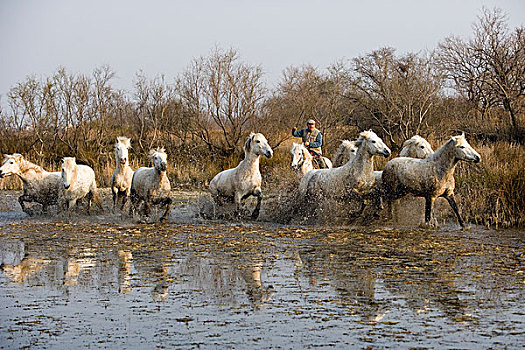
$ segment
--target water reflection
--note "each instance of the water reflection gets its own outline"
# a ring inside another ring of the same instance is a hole
[[[235,325],[234,329],[251,320],[237,316],[251,314],[254,319],[250,326],[261,329],[255,318],[259,317],[280,324],[302,324],[304,334],[315,329],[321,332],[320,323],[332,322],[331,327],[348,329],[351,322],[375,328],[374,339],[379,342],[384,333],[404,332],[404,337],[411,337],[411,326],[422,330],[419,336],[436,332],[442,337],[460,325],[465,325],[464,331],[511,327],[518,329],[525,324],[525,315],[519,310],[524,296],[524,239],[521,234],[508,236],[421,231],[415,232],[391,231],[366,232],[329,230],[311,231],[302,238],[291,239],[294,228],[263,228],[211,226],[187,226],[126,228],[108,225],[55,227],[49,224],[44,231],[37,225],[14,230],[0,227],[1,290],[5,299],[12,289],[18,294],[38,288],[38,295],[50,291],[68,301],[103,300],[106,305],[114,305],[119,311],[150,315],[164,309],[174,311],[175,321],[188,323],[199,318],[212,322],[226,318]],[[20,298],[20,303],[35,304],[44,302]],[[505,321],[498,320],[500,310],[506,310]],[[223,333],[215,332],[207,337],[218,337]],[[127,308],[120,304],[123,300],[128,301]],[[155,305],[156,309],[148,310],[148,305]]]
[[[42,242],[25,244],[22,240],[4,239],[0,247],[2,271],[9,281],[27,286],[44,286],[69,294],[81,291],[95,291],[99,293],[129,293],[138,288],[148,288],[153,301],[163,302],[169,297],[170,287],[176,292],[183,290],[197,291],[209,298],[215,299],[217,303],[238,306],[246,302],[245,298],[257,309],[270,300],[275,291],[274,287],[265,283],[263,271],[266,258],[263,254],[250,252],[230,254],[218,252],[203,254],[197,251],[159,250],[160,246],[150,246],[148,250],[140,250],[134,251],[113,246],[109,247],[91,246],[66,248],[50,245],[42,249]]]

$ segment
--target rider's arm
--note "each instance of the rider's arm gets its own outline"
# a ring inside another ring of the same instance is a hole
[[[322,135],[320,131],[317,136],[315,141],[310,143],[309,146],[309,147],[313,148],[317,148],[322,146],[323,142],[322,141]]]
[[[297,137],[302,137],[303,135],[303,129],[298,130],[292,129],[292,136]]]

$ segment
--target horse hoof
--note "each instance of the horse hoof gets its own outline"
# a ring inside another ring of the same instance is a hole
[[[436,223],[428,222],[424,222],[419,225],[420,228],[425,229],[437,229],[439,227]]]

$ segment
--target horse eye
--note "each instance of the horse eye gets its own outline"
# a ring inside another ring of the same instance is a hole
[[[421,149],[424,149],[424,146],[420,146]]]
[[[466,147],[464,146],[459,146],[460,149],[464,149]]]
[[[260,143],[260,140],[257,140],[256,143]]]
[[[377,142],[375,140],[371,140],[373,141],[371,142],[375,144]]]

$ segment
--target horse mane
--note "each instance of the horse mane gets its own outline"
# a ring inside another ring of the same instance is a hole
[[[74,162],[76,165],[76,158],[74,157],[64,157],[62,161],[64,163]]]
[[[153,161],[153,157],[155,156],[155,153],[161,153],[165,154],[165,148],[163,147],[158,147],[155,149],[151,149],[148,154],[148,158],[152,161]]]
[[[254,132],[250,132],[243,147],[243,149],[244,151],[249,153],[251,150],[251,141],[253,137],[255,134]]]
[[[11,155],[6,155],[6,159],[10,157],[14,158],[19,162],[21,170],[24,171],[33,170],[38,173],[41,173],[45,171],[42,167],[25,159],[21,154],[16,153]]]
[[[120,136],[116,138],[115,149],[119,143],[120,143],[124,144],[127,148],[131,148],[131,139],[127,137],[123,136]]]
[[[417,140],[419,137],[418,135],[414,135],[409,139],[405,140],[402,146],[402,148],[408,147],[409,146],[415,144]]]
[[[442,155],[443,154],[449,150],[451,145],[456,143],[457,141],[458,143],[458,138],[462,138],[464,140],[465,138],[463,133],[462,135],[454,136],[451,137],[431,155],[428,157],[432,157],[433,161],[441,157]]]
[[[370,138],[375,133],[371,130],[367,130],[360,133],[358,138],[355,142],[355,145],[358,147],[366,140]]]

